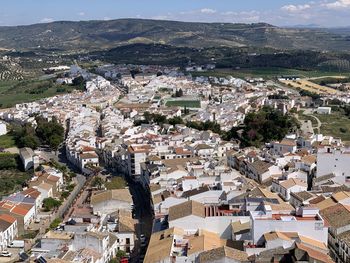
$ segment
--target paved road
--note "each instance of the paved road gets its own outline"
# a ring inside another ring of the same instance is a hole
[[[153,210],[151,206],[150,197],[150,193],[145,190],[140,183],[134,182],[129,178],[128,182],[131,195],[132,195],[135,208],[136,216],[139,222],[136,228],[137,236],[139,240],[141,233],[146,237],[146,246],[142,248],[140,242],[136,242],[135,247],[135,253],[136,254],[132,255],[131,262],[139,262],[139,256],[146,253],[147,248],[152,232],[154,214],[153,216]]]
[[[303,113],[305,115],[309,116],[313,118],[317,121],[317,126],[314,126],[313,128],[314,130],[317,129],[319,134],[321,133],[321,129],[322,123],[319,118],[313,115],[313,109],[305,109]]]

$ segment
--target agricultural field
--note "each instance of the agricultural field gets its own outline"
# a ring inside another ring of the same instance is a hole
[[[235,70],[236,69],[216,69],[212,71],[202,72],[195,72],[191,73],[193,77],[200,76],[225,77],[230,76],[239,78],[254,77],[261,77],[267,79],[275,79],[279,76],[286,75],[300,76],[302,78],[317,78],[325,76],[336,76],[343,75],[349,78],[350,74],[349,72],[341,74],[338,72],[327,71],[309,70],[311,71],[293,69],[273,67],[271,68],[246,68],[248,69],[243,68]]]
[[[199,100],[169,100],[164,104],[169,107],[174,106],[180,107],[195,108],[200,108],[201,106],[201,104]]]
[[[74,89],[74,87],[66,85],[61,85],[57,84],[52,80],[27,80],[25,81],[0,81],[0,108],[8,108],[13,106],[18,103],[29,102],[37,100],[44,98],[66,93],[72,92]]]
[[[300,80],[281,80],[281,82],[296,89],[304,90],[310,92],[318,94],[337,94],[338,92],[337,90],[323,86],[316,84],[306,79],[302,79]]]

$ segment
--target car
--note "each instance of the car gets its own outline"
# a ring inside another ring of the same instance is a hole
[[[146,240],[146,238],[144,234],[142,234],[141,233],[140,238],[141,243],[144,243]]]
[[[13,254],[7,251],[3,251],[1,252],[0,253],[0,257],[11,257],[12,255]]]

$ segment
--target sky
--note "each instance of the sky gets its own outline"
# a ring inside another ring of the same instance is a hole
[[[298,0],[187,0],[0,0],[0,26],[15,25],[23,25],[65,20],[73,21],[88,20],[108,20],[122,18],[138,18],[200,22],[225,22],[234,23],[238,22],[249,23],[264,22],[279,26],[314,25],[325,27],[337,27],[350,26],[350,0],[316,0],[312,1]]]

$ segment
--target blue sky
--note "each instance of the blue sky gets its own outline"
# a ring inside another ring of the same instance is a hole
[[[263,22],[267,22],[276,25],[283,26],[304,25],[313,24],[330,27],[339,26],[350,26],[350,0],[316,0],[312,1],[298,0],[221,0],[2,0],[0,11],[0,25],[20,25],[65,20],[79,20],[131,18],[145,18],[187,21],[210,22],[242,22],[246,23]]]

